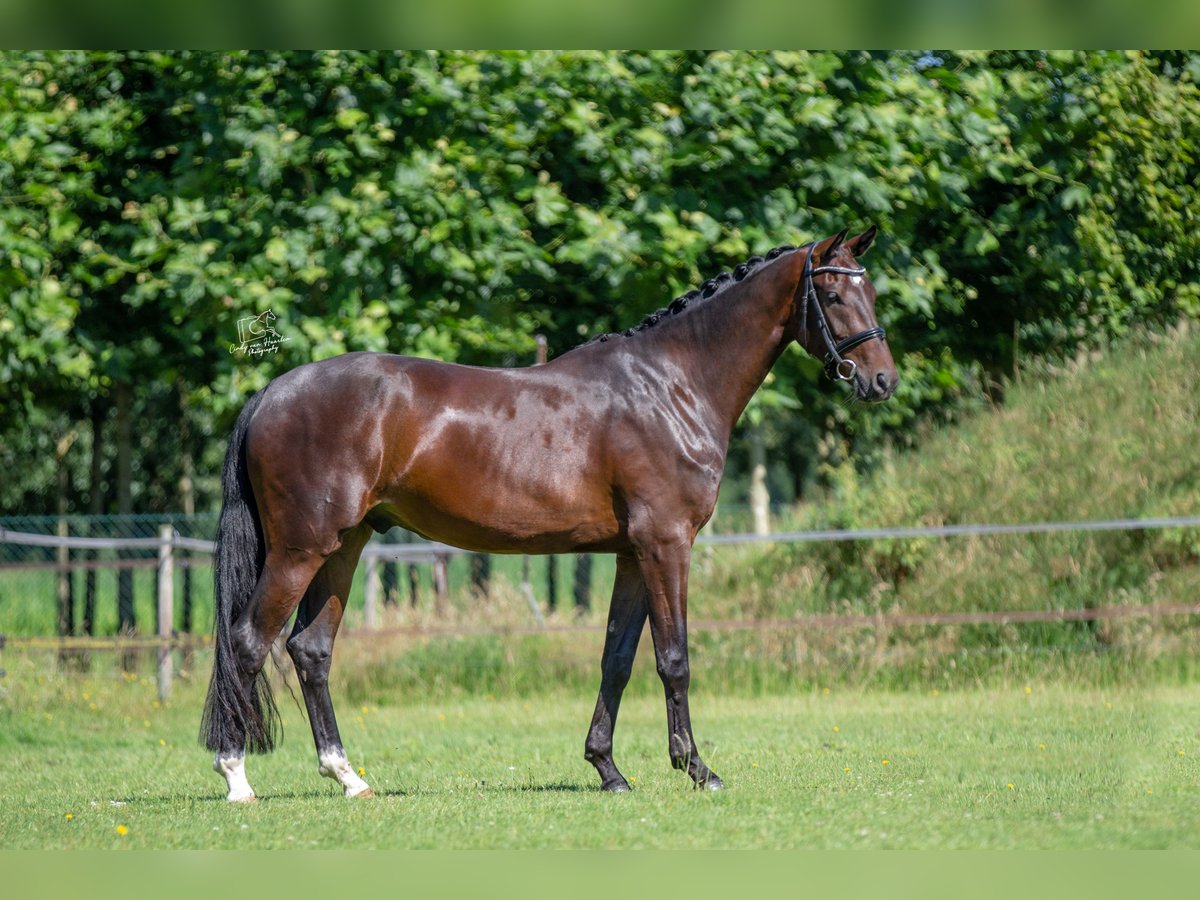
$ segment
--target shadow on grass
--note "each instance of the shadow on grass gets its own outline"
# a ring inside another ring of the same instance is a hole
[[[108,802],[117,805],[127,805],[138,808],[177,807],[182,804],[195,804],[209,806],[231,806],[220,791],[209,794],[159,795],[128,796]],[[493,784],[475,788],[483,793],[492,792],[515,794],[595,794],[599,796],[604,793],[598,787],[578,783],[554,782],[542,784]],[[317,786],[309,790],[274,791],[257,795],[257,800],[241,808],[252,808],[278,801],[304,801],[317,800],[333,802],[350,802],[336,791],[326,791]],[[375,789],[373,798],[353,799],[353,802],[368,802],[372,799],[405,799],[444,793],[445,791],[418,787],[410,789]]]
[[[507,792],[524,793],[594,793],[598,795],[602,793],[597,786],[561,782],[545,784],[502,785],[495,788]]]

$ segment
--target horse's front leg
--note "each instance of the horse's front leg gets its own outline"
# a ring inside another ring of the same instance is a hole
[[[614,792],[629,791],[629,784],[612,761],[613,735],[623,691],[629,679],[641,634],[647,615],[647,593],[638,564],[632,557],[617,556],[617,568],[609,614],[601,666],[602,672],[600,691],[585,746],[585,758],[595,766],[602,780],[602,790]]]
[[[649,593],[649,619],[656,657],[656,666],[665,689],[670,759],[675,768],[686,769],[696,786],[714,790],[722,788],[724,782],[701,760],[690,721],[688,693],[690,682],[687,639],[687,583],[691,552],[691,540],[681,534],[673,537],[655,537],[638,543],[639,564]]]

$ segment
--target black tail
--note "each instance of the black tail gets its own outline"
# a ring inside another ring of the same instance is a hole
[[[260,670],[247,690],[238,668],[231,633],[232,625],[247,608],[264,564],[265,551],[259,518],[247,473],[244,446],[249,423],[262,398],[262,390],[247,401],[234,427],[223,467],[223,506],[218,527],[214,557],[215,647],[214,669],[201,724],[201,741],[212,751],[247,750],[253,753],[269,752],[275,747],[278,731],[278,713],[266,673]]]

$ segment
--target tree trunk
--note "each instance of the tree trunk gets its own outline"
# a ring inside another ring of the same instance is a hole
[[[65,547],[60,547],[56,549],[58,563],[56,593],[58,616],[58,634],[64,636],[74,633],[74,597],[72,573],[70,566],[70,551]],[[60,537],[67,537],[69,533],[66,517],[68,510],[70,480],[67,459],[69,451],[77,436],[77,432],[74,428],[58,441],[56,448],[57,484],[56,510],[58,517],[58,527],[57,532]]]
[[[749,497],[753,520],[754,534],[765,535],[770,533],[770,497],[767,485],[767,472],[766,451],[761,426],[752,423],[749,427],[749,442],[751,475]]]
[[[97,397],[91,404],[91,432],[92,438],[88,511],[91,516],[98,517],[103,510],[102,470],[103,448],[103,424],[106,411]],[[96,595],[96,569],[88,568],[85,575],[84,605],[82,625],[82,632],[90,636],[94,634]],[[89,560],[95,560],[98,552],[90,549],[85,556]],[[95,518],[88,528],[89,535],[95,528]]]
[[[547,596],[548,608],[553,611],[557,607],[558,597],[558,571],[557,556],[546,556],[547,566]]]
[[[118,382],[115,386],[117,457],[117,510],[120,515],[132,514],[132,388],[127,382]],[[136,629],[136,624],[133,591],[133,573],[131,569],[121,567],[118,571],[118,628],[121,633],[133,633]],[[128,551],[118,553],[119,558],[128,558]]]
[[[590,609],[590,593],[592,562],[591,554],[577,554],[575,558],[574,587],[574,596],[575,608],[578,613],[583,613]]]
[[[180,455],[181,474],[179,484],[179,494],[182,511],[187,518],[189,527],[195,512],[194,463],[190,433],[190,418],[188,412],[186,386],[182,379],[177,379],[176,383],[179,405]],[[191,554],[187,551],[177,551],[181,562],[182,598],[182,630],[186,635],[193,632],[193,604]],[[184,667],[191,669],[190,646],[185,652]],[[191,535],[190,527],[185,533]]]
[[[473,553],[470,557],[470,580],[473,594],[480,599],[485,599],[489,596],[490,584],[491,560],[489,554]]]

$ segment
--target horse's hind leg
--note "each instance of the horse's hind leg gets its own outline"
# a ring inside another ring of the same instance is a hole
[[[595,766],[602,780],[602,790],[616,792],[629,791],[629,784],[612,761],[613,734],[623,691],[629,679],[641,634],[647,615],[647,591],[636,561],[632,557],[617,556],[617,568],[601,665],[602,671],[601,687],[585,746],[585,758]]]
[[[328,687],[328,679],[333,645],[346,605],[354,571],[363,547],[372,532],[369,526],[361,525],[344,537],[341,548],[329,557],[314,578],[303,598],[287,648],[296,667],[317,750],[320,774],[338,781],[347,797],[366,797],[372,794],[370,787],[351,767],[342,746]]]
[[[246,696],[257,696],[262,720],[258,741],[264,741],[263,749],[270,749],[271,722],[274,717],[274,704],[267,685],[257,692],[255,686],[273,642],[294,610],[322,559],[317,556],[284,553],[269,553],[249,605],[231,628],[234,661]],[[228,722],[220,745],[215,754],[213,769],[226,779],[228,789],[227,800],[234,802],[252,801],[256,798],[246,776],[244,760],[247,743],[247,723],[232,717]]]

